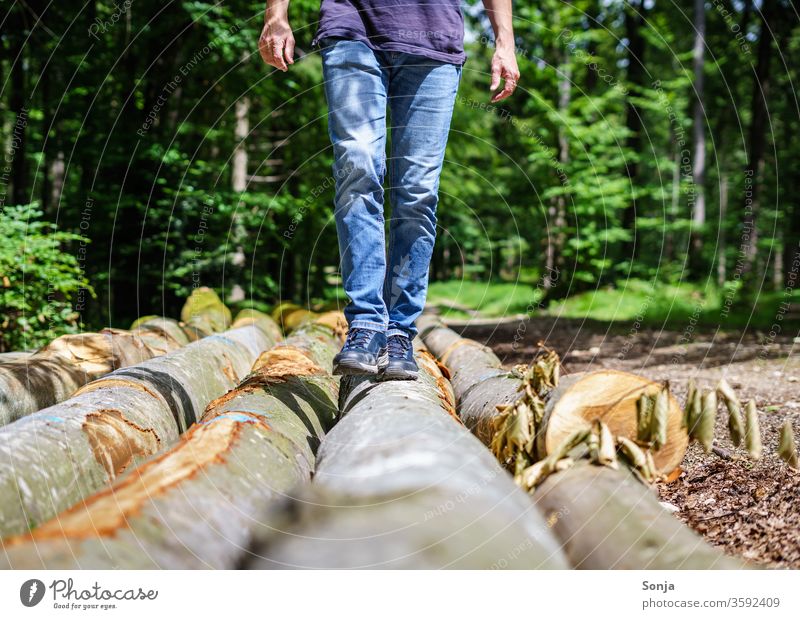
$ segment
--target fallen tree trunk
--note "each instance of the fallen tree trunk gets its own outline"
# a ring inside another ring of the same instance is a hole
[[[0,429],[0,537],[25,532],[106,485],[139,461],[168,447],[199,417],[208,403],[231,389],[249,370],[260,353],[275,342],[256,326],[247,326],[207,337],[168,354],[114,372],[85,386],[68,400],[27,416]]]
[[[195,288],[186,301],[181,311],[181,320],[188,325],[210,333],[222,332],[231,326],[232,317],[230,310],[213,290],[207,287]]]
[[[53,569],[232,568],[240,559],[254,524],[266,520],[269,503],[299,482],[308,480],[315,461],[312,447],[332,424],[337,410],[338,382],[330,373],[333,357],[342,341],[333,329],[310,323],[260,357],[249,376],[235,389],[210,404],[201,418],[173,448],[133,469],[112,485],[25,535],[4,542],[7,569]]]
[[[576,430],[591,426],[591,422],[598,419],[604,422],[614,436],[625,436],[632,440],[636,438],[636,403],[643,394],[654,394],[662,388],[660,384],[629,373],[612,370],[597,370],[565,376],[548,396],[541,425],[543,430],[537,433],[536,442],[542,456],[550,453]],[[504,369],[500,360],[489,348],[461,336],[443,325],[434,317],[424,316],[419,321],[423,342],[450,371],[460,418],[487,446],[491,443],[498,406],[514,403],[520,396],[521,379],[519,373]],[[679,465],[688,446],[688,434],[682,426],[683,410],[671,395],[669,401],[666,444],[652,454],[658,473],[668,474]]]
[[[285,333],[288,333],[305,323],[315,319],[317,315],[311,311],[291,302],[283,302],[274,308],[271,317],[278,323]]]
[[[572,565],[588,569],[659,569],[744,568],[743,562],[725,555],[670,515],[659,503],[654,493],[626,470],[618,470],[579,462],[571,468],[549,475],[532,496],[554,528]],[[450,330],[434,317],[424,317],[419,321],[422,340],[450,371],[461,418],[487,446],[491,444],[497,426],[493,422],[500,413],[498,405],[513,404],[519,397],[523,381],[517,373],[504,370],[499,360],[489,349]],[[584,373],[562,379],[547,401],[543,420],[544,428],[537,442],[548,452],[552,443],[541,441],[541,435],[548,436],[549,424],[558,423],[561,437],[589,424],[593,419],[602,419],[614,434],[636,437],[636,399],[649,391],[649,381],[623,373],[602,371]],[[671,416],[666,453],[654,455],[661,471],[671,470],[681,461],[688,440],[680,429],[680,420],[674,411]]]
[[[314,483],[287,503],[284,510],[257,537],[251,558],[242,563],[245,568],[358,568],[563,568],[567,564],[552,534],[531,503],[480,443],[454,417],[450,387],[427,352],[416,355],[422,369],[419,380],[379,382],[367,377],[344,377],[340,390],[340,410],[344,417],[324,440],[319,451]]]
[[[266,333],[275,341],[279,341],[283,338],[283,334],[280,329],[279,325],[268,315],[256,310],[248,309],[244,309],[239,312],[236,317],[231,326],[233,328],[237,328],[252,325],[256,326]]]
[[[546,516],[559,515],[550,520],[573,566],[579,569],[746,569],[748,564],[706,543],[702,537],[683,524],[661,505],[652,491],[625,471],[586,463],[579,464],[550,476],[535,490],[534,500]]]
[[[70,396],[87,383],[116,369],[136,364],[146,360],[175,350],[188,343],[188,338],[176,322],[161,318],[147,321],[134,330],[105,329],[97,333],[87,333],[61,336],[37,351],[26,356],[8,359],[0,363],[0,425],[4,425],[33,412],[62,401]]]
[[[43,348],[27,356],[3,359],[0,363],[0,425],[4,425],[31,413],[64,401],[84,385],[119,368],[127,367],[170,352],[217,331],[223,330],[230,321],[230,311],[212,289],[198,288],[190,295],[182,309],[183,323],[157,316],[145,316],[134,322],[130,330],[108,328],[96,333],[86,333],[61,336]],[[269,334],[276,332],[278,327],[262,313],[262,322],[270,321]]]

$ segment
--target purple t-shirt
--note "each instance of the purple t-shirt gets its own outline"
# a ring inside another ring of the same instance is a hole
[[[360,40],[377,51],[396,51],[424,56],[441,61],[460,65],[467,61],[463,46],[464,22],[460,7],[460,0],[321,0],[319,27],[311,45],[316,46],[321,38],[332,36]]]

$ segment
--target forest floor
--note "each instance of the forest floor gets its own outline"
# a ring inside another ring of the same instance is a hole
[[[657,485],[661,500],[677,508],[675,515],[725,552],[773,567],[800,568],[800,473],[786,466],[775,454],[779,426],[788,418],[792,419],[796,435],[800,435],[800,341],[797,329],[774,336],[761,332],[685,332],[649,329],[620,329],[605,322],[548,318],[447,321],[452,328],[466,336],[491,346],[507,366],[529,362],[540,341],[561,355],[565,373],[605,368],[635,372],[655,380],[670,380],[671,390],[683,405],[689,378],[694,378],[701,387],[712,387],[723,375],[744,401],[754,398],[758,407],[765,455],[758,462],[748,459],[743,449],[735,449],[728,439],[727,414],[720,413],[717,420],[716,444],[732,454],[731,460],[703,452],[696,443],[690,447],[681,465],[682,473],[674,482]]]

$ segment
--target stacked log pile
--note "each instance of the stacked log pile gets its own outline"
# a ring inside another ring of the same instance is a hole
[[[0,429],[0,537],[24,533],[108,484],[143,459],[166,449],[199,418],[209,403],[235,386],[249,371],[255,359],[275,342],[273,329],[268,333],[254,323],[205,337],[167,354],[113,372],[84,386],[71,398],[18,420]]]
[[[197,288],[188,298],[182,310],[182,322],[158,316],[144,316],[133,323],[130,330],[107,328],[95,333],[90,332],[60,336],[42,348],[31,353],[6,353],[0,356],[0,425],[4,425],[31,413],[64,401],[88,383],[117,369],[137,364],[152,358],[166,354],[212,333],[224,331],[230,324],[230,312],[214,291],[208,288]]]
[[[291,337],[259,356],[250,374],[234,389],[209,404],[201,418],[173,448],[130,471],[109,488],[99,492],[28,534],[5,541],[7,568],[229,568],[235,566],[248,544],[250,530],[265,519],[270,503],[296,484],[309,479],[314,464],[313,446],[333,423],[337,409],[338,383],[330,374],[332,359],[341,343],[342,325],[329,326],[331,316],[300,327]],[[244,319],[259,322],[264,316],[244,315]]]
[[[153,317],[130,330],[108,328],[96,333],[85,333],[61,336],[42,348],[28,355],[11,355],[0,360],[0,425],[4,425],[33,412],[60,402],[69,397],[85,384],[116,369],[129,366],[176,350],[189,343],[189,338],[177,322],[169,319]]]
[[[718,552],[661,507],[649,483],[673,475],[692,437],[711,450],[718,393],[730,410],[729,426],[754,458],[761,448],[752,402],[743,407],[724,381],[712,392],[693,391],[683,411],[664,385],[628,373],[603,370],[560,377],[557,356],[549,351],[530,366],[506,370],[493,352],[425,316],[419,321],[424,348],[417,345],[419,381],[384,381],[370,377],[333,378],[329,372],[347,327],[339,311],[318,315],[286,303],[271,316],[244,310],[235,319],[211,290],[199,289],[186,303],[179,323],[156,317],[142,317],[129,332],[103,332],[110,353],[91,358],[68,339],[50,345],[75,369],[96,362],[101,375],[59,402],[0,427],[0,533],[4,553],[0,568],[449,568],[740,569],[747,564]],[[790,432],[781,434],[781,457],[796,465],[797,449]],[[42,352],[0,359],[0,381],[4,365],[35,360]],[[125,348],[129,339],[148,349],[140,361]],[[115,365],[103,373],[100,358]],[[278,323],[292,333],[284,341]]]
[[[455,419],[450,386],[428,353],[416,353],[422,370],[418,382],[383,382],[367,377],[344,377],[340,391],[340,410],[343,417],[321,444],[314,482],[290,501],[262,535],[245,567],[260,568],[562,568],[567,566],[558,543],[534,506],[483,446]]]
[[[661,385],[627,373],[603,370],[578,374],[558,380],[558,371],[545,401],[525,402],[531,371],[507,371],[491,350],[450,330],[432,316],[419,320],[423,342],[451,372],[459,413],[465,424],[502,459],[511,452],[528,456],[502,463],[514,467],[518,483],[533,491],[534,501],[550,520],[573,567],[589,569],[741,569],[745,564],[716,550],[664,510],[637,470],[617,465],[617,447],[634,447],[639,434],[637,410],[647,399],[664,391]],[[651,454],[652,463],[639,463],[656,475],[669,475],[682,459],[689,439],[683,413],[666,391],[664,397],[660,432],[663,444]],[[608,466],[598,466],[585,457],[593,450],[597,462],[603,436],[618,437],[608,456]],[[600,439],[592,446],[582,448],[583,441],[597,428],[602,428]],[[515,408],[519,407],[531,416],[530,421]]]

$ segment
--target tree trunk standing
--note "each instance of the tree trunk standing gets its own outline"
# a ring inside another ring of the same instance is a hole
[[[275,341],[256,326],[247,326],[207,337],[171,353],[112,373],[85,386],[72,398],[0,428],[0,537],[23,533],[106,485],[143,458],[161,451],[176,441],[179,435],[198,419],[209,402],[231,389],[250,369],[255,359]]]
[[[566,196],[560,192],[552,201],[549,209],[550,221],[547,226],[548,234],[546,256],[546,266],[543,284],[546,290],[556,287],[560,281],[564,288],[565,293],[572,279],[568,277],[560,277],[554,281],[551,274],[560,272],[563,266],[563,250],[566,237]],[[564,49],[560,70],[558,109],[561,119],[558,129],[558,162],[561,170],[555,170],[562,190],[566,189],[563,180],[569,160],[569,139],[567,131],[567,127],[571,97],[572,68],[569,61],[568,52]]]
[[[726,240],[727,236],[726,219],[728,210],[729,192],[729,181],[727,172],[722,171],[720,175],[719,197],[720,205],[719,220],[720,224],[719,245],[719,249],[717,259],[717,284],[721,289],[726,282],[727,276],[727,255],[727,244]]]
[[[246,141],[250,131],[249,118],[250,101],[248,97],[240,97],[235,104],[235,133],[234,131],[235,144],[232,162],[232,187],[233,191],[239,193],[244,192],[247,188],[248,155],[246,145]]]
[[[26,71],[24,67],[25,43],[25,21],[18,10],[13,14],[19,18],[15,26],[16,30],[11,50],[10,63],[10,85],[9,108],[13,114],[10,149],[12,154],[11,169],[11,181],[10,204],[27,204],[30,200],[28,194],[27,138],[29,117]]]
[[[782,231],[779,228],[776,232],[775,241],[772,250],[774,255],[773,260],[773,277],[772,282],[774,290],[779,291],[783,288],[784,276],[784,265],[783,261],[784,255],[784,236]]]
[[[784,265],[788,268],[785,270],[784,287],[790,287],[794,290],[800,289],[800,205],[796,201],[788,215],[788,232],[784,249]],[[800,166],[796,165],[794,174],[795,186],[800,186]]]
[[[759,234],[757,226],[760,196],[760,185],[765,165],[767,103],[770,93],[770,81],[772,46],[772,33],[770,29],[770,22],[775,28],[774,17],[777,0],[764,0],[761,10],[761,22],[759,38],[757,63],[753,77],[753,87],[751,99],[751,120],[748,139],[748,158],[745,170],[745,194],[743,208],[743,247],[745,255],[744,274],[750,286],[759,285],[760,274],[755,272]],[[749,192],[746,188],[750,184]]]
[[[704,230],[706,222],[705,183],[706,170],[705,105],[705,81],[704,76],[706,23],[705,0],[694,0],[694,18],[695,34],[693,52],[694,84],[693,125],[694,156],[693,163],[693,187],[694,205],[692,215],[692,223],[689,260],[691,270],[697,275],[703,275],[703,256]]]
[[[680,188],[680,170],[681,164],[680,147],[671,132],[671,141],[673,148],[673,156],[672,160],[674,165],[671,186],[671,195],[669,215],[666,230],[665,254],[668,261],[673,262],[675,258],[676,254],[675,226],[679,216]]]
[[[630,233],[631,239],[622,243],[622,260],[634,262],[637,252],[637,233],[636,228],[638,179],[639,167],[637,158],[641,155],[642,142],[641,137],[643,122],[638,108],[629,95],[626,99],[626,126],[630,133],[625,145],[634,156],[626,161],[625,172],[628,179],[631,196],[629,206],[623,210],[622,228]],[[644,86],[644,65],[645,41],[640,31],[646,20],[644,0],[631,0],[626,4],[624,20],[628,54],[627,80],[631,94],[635,96],[640,88]]]
[[[653,494],[626,471],[579,462],[572,467],[549,476],[532,496],[563,543],[562,547],[574,567],[601,569],[659,569],[742,568],[744,564],[717,551],[666,512]],[[514,402],[519,396],[520,379],[500,367],[500,361],[491,351],[443,326],[433,317],[423,317],[419,325],[422,338],[434,353],[450,370],[460,417],[485,444],[489,445],[493,437],[493,420],[498,414],[497,405]],[[604,372],[588,372],[565,377],[548,400],[545,421],[548,431],[552,423],[593,417],[605,403],[612,403],[620,411],[621,398],[633,398],[634,406],[628,406],[626,417],[635,417],[635,394],[626,383],[615,393],[613,374],[605,376],[605,383],[596,381]],[[674,448],[673,461],[679,461],[686,448],[686,439],[672,432],[670,442]],[[628,424],[617,425],[618,418],[600,415],[615,434]],[[575,386],[586,385],[587,378],[595,381],[583,395]],[[660,467],[670,469],[671,463]]]
[[[250,126],[249,117],[251,106],[250,97],[242,96],[235,102],[234,149],[232,164],[231,185],[234,192],[238,194],[244,193],[248,188],[248,142],[250,134]],[[247,208],[245,203],[239,199],[231,223],[231,243],[233,247],[230,260],[230,267],[226,270],[227,301],[233,303],[244,301],[246,294],[242,279],[246,262],[246,257],[244,252],[243,243],[247,236],[247,231],[241,223],[242,211]],[[243,53],[240,59],[241,65],[246,65],[250,54]]]
[[[250,374],[237,388],[209,404],[199,423],[194,424],[174,448],[131,471],[107,489],[101,491],[37,528],[33,533],[8,540],[5,545],[6,564],[1,567],[41,569],[148,569],[234,568],[246,551],[252,530],[260,523],[270,522],[269,507],[295,485],[309,480],[314,464],[314,447],[333,423],[337,410],[338,380],[330,374],[333,358],[341,342],[341,331],[318,323],[307,325],[260,357]]]
[[[500,467],[491,455],[454,417],[451,389],[430,355],[417,353],[421,369],[419,381],[377,381],[363,376],[343,379],[340,396],[341,419],[320,446],[314,483],[287,505],[283,519],[265,528],[244,567],[355,568],[536,568],[553,569],[567,566],[558,545],[526,496]]]

